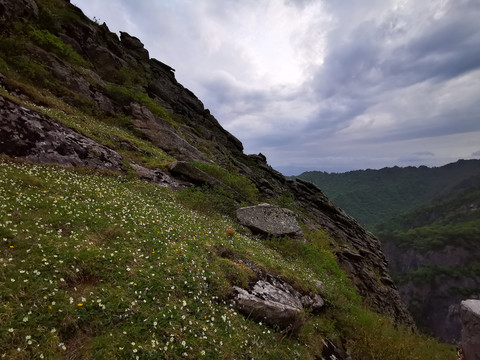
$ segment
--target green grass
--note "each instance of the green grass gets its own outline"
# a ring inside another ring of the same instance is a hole
[[[254,184],[247,178],[238,174],[234,171],[228,171],[222,168],[217,165],[197,162],[194,162],[194,165],[201,170],[214,177],[223,183],[231,189],[229,190],[238,193],[246,201],[254,202],[260,198],[260,194],[258,190]]]
[[[285,244],[274,245],[273,240],[265,242],[243,235],[238,225],[225,218],[208,216],[183,208],[169,189],[115,175],[106,176],[56,167],[14,162],[3,159],[0,164],[0,356],[10,359],[116,358],[123,359],[239,359],[246,358],[269,359],[313,359],[321,353],[321,338],[328,337],[334,340],[349,337],[350,348],[356,359],[454,359],[450,349],[393,327],[387,320],[364,309],[354,294],[352,285],[338,267],[326,244],[329,238],[321,232],[308,234],[311,244],[297,246]],[[328,305],[324,313],[310,317],[298,337],[288,337],[237,313],[226,301],[232,283],[244,285],[252,274],[238,259],[247,259],[270,271],[284,276],[300,287],[313,289],[318,278],[326,285],[325,295]],[[407,352],[411,345],[429,351],[429,356],[418,357],[419,351]],[[219,255],[219,248],[236,255],[228,259]]]
[[[45,29],[39,29],[35,27],[30,26],[28,30],[28,34],[30,39],[45,50],[53,52],[62,58],[70,63],[86,67],[90,66],[88,62],[75,51],[70,45],[66,44],[58,37],[53,34],[49,31]]]
[[[114,100],[118,103],[122,105],[127,106],[132,102],[137,102],[147,107],[153,114],[162,118],[168,121],[175,126],[175,123],[172,118],[170,114],[159,104],[152,99],[149,95],[145,93],[143,88],[135,87],[129,87],[112,84],[106,85],[106,93]]]

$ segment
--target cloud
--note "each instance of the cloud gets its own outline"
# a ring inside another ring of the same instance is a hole
[[[266,154],[270,164],[277,168],[308,168],[331,171],[423,162],[429,166],[467,156],[478,150],[478,142],[471,134],[479,134],[480,92],[480,3],[476,0],[363,0],[352,2],[328,0],[297,0],[233,1],[207,0],[199,2],[184,0],[175,1],[79,0],[80,7],[90,15],[104,20],[113,31],[125,30],[143,41],[151,55],[175,68],[177,79],[196,94],[226,129],[230,131],[244,143],[246,152]]]

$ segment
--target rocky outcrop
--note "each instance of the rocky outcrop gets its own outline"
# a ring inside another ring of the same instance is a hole
[[[460,313],[463,327],[462,330],[462,335],[461,346],[464,352],[465,360],[480,360],[480,300],[466,300],[461,302],[460,309]]]
[[[234,286],[234,301],[235,307],[248,317],[279,329],[294,333],[298,331],[307,319],[307,315],[305,310],[310,309],[314,312],[318,312],[325,304],[320,295],[303,295],[286,282],[279,278],[272,275],[268,275],[263,279],[258,280],[250,290],[246,290],[240,287]]]
[[[81,166],[118,171],[122,171],[122,158],[118,153],[67,127],[42,114],[24,108],[0,95],[0,152],[7,155],[24,158],[31,161],[45,163],[51,163],[66,166]]]
[[[237,218],[240,223],[255,232],[275,236],[288,236],[294,239],[299,240],[303,239],[303,234],[295,215],[291,210],[270,205],[271,204],[259,204],[261,205],[239,208],[237,211]]]
[[[131,123],[134,129],[142,134],[142,136],[148,139],[154,144],[179,160],[188,161],[206,161],[206,159],[201,153],[201,152],[191,145],[177,134],[173,126],[167,121],[161,118],[154,116],[149,109],[133,102],[130,106],[131,108],[132,121]]]
[[[161,170],[157,168],[150,169],[142,166],[133,162],[129,164],[135,172],[138,178],[146,181],[155,183],[161,186],[168,187],[172,188],[173,190],[177,190],[192,186],[192,184],[189,182],[174,178],[170,176]]]
[[[85,167],[123,172],[123,159],[117,152],[42,114],[23,107],[11,101],[0,95],[0,153],[11,156],[23,158],[29,161],[41,163],[50,163],[64,166]],[[174,189],[185,188],[192,183],[173,178],[160,169],[149,169],[135,163],[129,163],[140,179],[156,183],[162,186],[170,187]],[[124,146],[131,150],[134,146],[127,142]],[[115,140],[113,134],[111,139]]]
[[[172,164],[170,169],[171,173],[177,177],[184,180],[184,181],[188,181],[196,185],[202,186],[204,185],[213,186],[224,187],[223,183],[201,170],[191,163],[183,161],[177,161]]]
[[[466,292],[470,296],[480,296],[478,289],[480,285],[480,276],[476,276],[471,272],[467,275],[459,276],[458,272],[463,268],[476,263],[477,259],[476,252],[462,247],[446,246],[442,249],[421,252],[412,248],[400,247],[392,241],[384,239],[383,248],[386,255],[390,259],[389,266],[390,271],[399,279],[398,286],[401,297],[405,302],[418,325],[429,329],[440,340],[453,344],[458,343],[461,331],[460,309],[459,305]],[[422,269],[426,271],[423,276],[414,276]]]
[[[144,48],[144,44],[137,38],[128,34],[128,33],[120,31],[120,37],[121,41],[126,47],[134,52],[139,58],[148,60],[149,59],[149,55],[148,51]]]
[[[38,6],[34,0],[20,0],[14,1],[4,0],[0,0],[0,18],[3,23],[6,19],[17,18],[37,18],[39,11]]]

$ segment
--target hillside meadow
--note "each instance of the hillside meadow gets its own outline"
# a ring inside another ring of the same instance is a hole
[[[350,281],[338,267],[328,246],[329,236],[319,231],[307,234],[308,244],[294,243],[280,239],[260,240],[241,228],[231,219],[209,209],[202,212],[189,210],[188,197],[156,185],[110,173],[96,173],[87,169],[67,169],[54,166],[29,164],[4,157],[0,163],[0,293],[2,304],[0,311],[0,346],[2,358],[13,359],[157,359],[240,358],[271,359],[314,359],[321,356],[325,338],[338,342],[347,339],[343,346],[357,359],[454,359],[453,348],[393,326],[391,321],[364,308]],[[308,320],[298,335],[286,334],[251,320],[235,311],[229,301],[232,285],[247,286],[252,271],[238,259],[247,259],[291,281],[297,288],[313,289],[315,280],[321,280],[325,286],[326,309],[319,315],[304,314]],[[233,259],[220,256],[227,250],[234,255]]]

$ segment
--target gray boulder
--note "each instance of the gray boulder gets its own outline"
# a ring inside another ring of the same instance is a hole
[[[236,308],[246,316],[254,320],[262,322],[270,326],[294,333],[298,331],[304,323],[306,319],[306,309],[310,309],[315,313],[324,306],[324,300],[317,294],[303,295],[282,279],[272,275],[267,275],[265,279],[261,279],[256,282],[251,290],[247,290],[234,286],[234,304]]]
[[[460,314],[463,327],[461,344],[464,354],[466,360],[480,360],[480,300],[466,300],[461,302],[460,309]]]
[[[237,210],[237,218],[240,223],[241,224],[251,229],[252,231],[264,234],[276,236],[288,236],[297,240],[303,240],[303,234],[294,214],[291,210],[267,204],[259,204],[259,205],[241,208]]]

